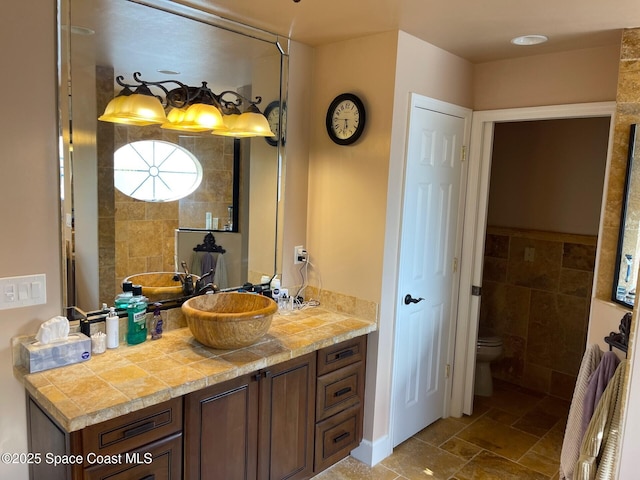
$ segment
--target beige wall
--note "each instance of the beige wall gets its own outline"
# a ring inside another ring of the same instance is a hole
[[[0,222],[4,231],[0,241],[0,277],[45,273],[47,283],[47,305],[0,311],[0,409],[0,451],[22,453],[27,451],[24,390],[12,373],[9,340],[15,335],[34,332],[42,321],[61,312],[59,217],[56,112],[56,79],[55,2],[42,2],[38,0],[25,0],[20,2],[11,2],[3,6],[3,14],[8,21],[0,31],[0,43],[6,65],[10,65],[0,81],[4,92],[13,92],[5,96],[4,108],[13,114],[0,118],[0,139],[2,163],[2,174],[0,178]],[[0,478],[27,479],[27,466],[0,464]],[[29,24],[29,35],[25,38],[25,24]]]
[[[616,93],[616,82],[619,54],[618,45],[559,53],[530,56],[474,65],[474,86],[473,90],[474,110],[483,110],[591,102],[614,100]]]
[[[586,235],[597,235],[599,224],[606,163],[610,121],[609,117],[584,118],[500,123],[495,125],[491,169],[491,176],[487,224],[492,225]]]
[[[377,301],[380,297],[385,221],[387,179],[391,125],[397,33],[390,32],[319,47],[316,51],[313,70],[313,100],[310,128],[309,179],[307,231],[307,246],[312,264],[317,267],[311,270],[311,282],[316,286],[369,300]],[[335,97],[344,92],[356,93],[363,101],[366,109],[366,128],[358,142],[350,146],[340,146],[330,140],[325,129],[325,117],[328,106]]]
[[[299,266],[293,264],[293,248],[298,245],[307,246],[307,197],[309,177],[309,163],[310,121],[312,117],[306,113],[311,111],[313,99],[312,80],[314,49],[296,42],[291,42],[289,64],[288,105],[288,116],[286,154],[284,165],[284,182],[282,186],[285,202],[280,207],[279,223],[283,228],[278,232],[283,236],[282,269],[282,286],[301,285]]]

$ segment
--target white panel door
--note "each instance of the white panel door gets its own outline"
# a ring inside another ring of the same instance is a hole
[[[395,348],[393,407],[393,446],[397,445],[443,416],[445,405],[445,388],[450,329],[454,310],[454,294],[458,277],[456,270],[462,175],[462,148],[466,119],[413,105],[411,112],[407,150],[405,185],[402,224]]]

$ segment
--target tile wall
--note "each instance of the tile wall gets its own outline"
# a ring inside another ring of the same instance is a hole
[[[501,335],[504,345],[503,357],[492,364],[493,375],[497,378],[541,392],[567,399],[571,398],[585,345],[595,262],[596,237],[506,228],[488,227],[486,239],[480,315],[480,335]]]

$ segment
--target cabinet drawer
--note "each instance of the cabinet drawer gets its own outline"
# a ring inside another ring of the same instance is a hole
[[[316,421],[323,420],[363,400],[364,392],[364,370],[362,361],[356,363],[319,377],[317,383],[316,417]]]
[[[361,336],[318,351],[318,376],[323,375],[359,361],[365,361],[366,357],[366,336]]]
[[[146,444],[182,430],[182,398],[176,398],[156,405],[94,425],[85,428],[82,432],[83,450],[85,454],[90,452],[102,455],[110,455],[133,450]]]
[[[85,469],[84,480],[127,480],[131,479],[150,480],[181,480],[182,468],[182,434],[178,433],[167,438],[146,446],[135,451],[121,454],[120,460],[112,464],[103,464]]]
[[[358,446],[362,438],[361,406],[359,402],[358,404],[321,422],[316,425],[315,446],[315,465],[314,472],[318,473],[348,455],[351,450]]]

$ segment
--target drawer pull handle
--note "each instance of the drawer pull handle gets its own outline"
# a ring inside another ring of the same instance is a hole
[[[351,435],[350,434],[349,432],[345,432],[333,439],[334,444],[335,443],[338,443]]]
[[[152,430],[155,426],[155,422],[151,421],[130,429],[124,431],[124,438],[130,438],[148,431]]]
[[[149,474],[151,475],[146,475],[146,476],[141,478],[140,480],[155,480],[155,474]]]
[[[351,387],[346,387],[339,390],[334,393],[334,397],[338,397],[348,393],[352,390]]]
[[[340,352],[336,354],[336,359],[340,360],[341,359],[349,357],[354,355],[355,353],[353,349],[349,349]]]

